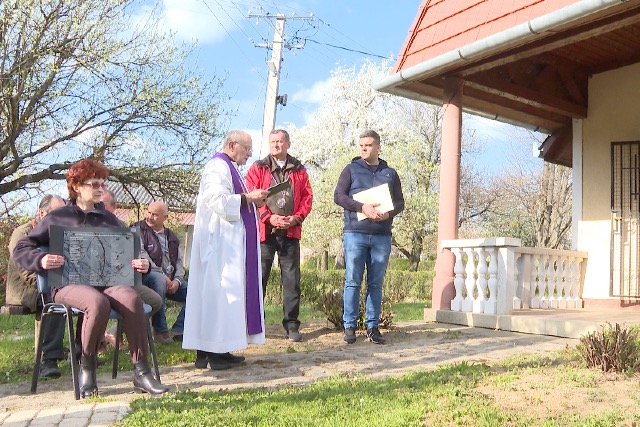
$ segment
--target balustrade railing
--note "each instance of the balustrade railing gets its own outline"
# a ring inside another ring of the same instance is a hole
[[[581,292],[587,260],[587,252],[520,247],[520,239],[506,238],[489,238],[487,239],[471,239],[447,240],[442,242],[443,250],[449,250],[455,255],[454,274],[455,297],[451,302],[451,311],[496,314],[511,314],[513,310],[526,308],[535,309],[561,308],[572,309],[582,308]]]

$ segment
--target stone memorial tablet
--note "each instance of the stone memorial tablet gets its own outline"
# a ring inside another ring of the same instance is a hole
[[[64,267],[53,270],[48,270],[48,279],[50,287],[58,288],[63,286],[80,284],[100,287],[111,286],[131,286],[141,283],[141,273],[135,271],[131,264],[132,260],[139,257],[140,249],[140,238],[136,228],[100,227],[66,227],[52,225],[50,231],[50,253],[64,256]]]

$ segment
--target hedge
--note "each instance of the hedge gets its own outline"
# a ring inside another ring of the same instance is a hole
[[[407,302],[424,301],[431,298],[431,290],[434,271],[424,271],[412,272],[401,270],[387,270],[383,287],[384,299],[392,304],[400,302]],[[301,303],[312,305],[316,303],[319,297],[329,292],[342,292],[344,285],[344,270],[331,270],[323,271],[307,269],[301,269]],[[282,304],[282,291],[280,279],[280,270],[274,266],[271,272],[264,301],[268,304]]]

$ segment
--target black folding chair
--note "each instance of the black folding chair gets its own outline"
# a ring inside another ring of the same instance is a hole
[[[32,374],[31,392],[36,393],[42,354],[42,348],[44,337],[45,325],[50,316],[65,316],[67,320],[67,325],[70,354],[72,377],[74,387],[75,399],[80,400],[80,392],[78,376],[78,366],[77,353],[74,330],[73,318],[83,316],[84,312],[76,308],[59,303],[54,303],[51,298],[50,289],[45,275],[37,274],[37,284],[38,292],[42,302],[41,322],[36,344],[33,373]],[[123,327],[121,315],[112,309],[109,318],[117,321],[116,332],[116,337],[113,360],[112,378],[116,379],[118,368],[118,360],[119,350]],[[147,325],[147,337],[151,359],[157,381],[161,383],[154,342],[149,318]],[[153,308],[149,304],[144,304],[144,310],[148,318]]]

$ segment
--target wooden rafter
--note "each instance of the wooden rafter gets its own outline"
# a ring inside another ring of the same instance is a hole
[[[573,102],[544,93],[535,91],[525,87],[504,81],[498,81],[487,78],[483,76],[474,76],[466,81],[465,86],[472,87],[477,90],[489,93],[527,105],[537,108],[544,109],[564,116],[576,118],[587,118],[587,109],[586,105],[580,105]]]

